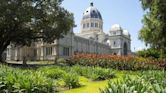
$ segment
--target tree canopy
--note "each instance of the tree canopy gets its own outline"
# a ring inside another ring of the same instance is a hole
[[[148,45],[150,45],[150,47],[154,48],[161,51],[162,54],[166,54],[166,0],[140,0],[142,4],[143,10],[144,8],[145,13],[143,21],[143,26],[141,30],[140,29],[139,38],[140,39],[146,43]]]
[[[18,45],[31,45],[32,42],[37,41],[42,39],[45,42],[50,43],[57,39],[61,38],[65,34],[72,28],[74,22],[73,21],[73,15],[61,6],[61,4],[63,0],[1,0],[0,7],[0,61],[1,61],[3,52],[7,47],[10,43]]]

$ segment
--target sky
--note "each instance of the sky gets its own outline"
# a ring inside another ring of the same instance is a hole
[[[134,51],[140,50],[144,48],[145,48],[145,44],[141,41],[138,39],[138,35],[141,28],[143,24],[142,23],[144,12],[141,6],[141,4],[139,0],[65,0],[62,2],[62,6],[66,9],[74,14],[74,16],[75,24],[78,26],[74,28],[74,32],[77,33],[81,32],[80,31],[80,25],[83,14],[84,11],[89,7],[91,2],[93,2],[95,7],[99,10],[102,16],[103,20],[103,31],[108,34],[110,29],[113,24],[120,24],[122,28],[128,30],[131,35],[131,50]]]

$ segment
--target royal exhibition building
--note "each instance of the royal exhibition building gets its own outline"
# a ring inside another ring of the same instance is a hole
[[[131,53],[131,49],[130,48],[131,44],[131,40],[130,35],[128,31],[123,29],[119,24],[115,24],[111,26],[110,25],[110,30],[106,34],[103,30],[103,21],[102,16],[96,7],[95,7],[92,2],[90,5],[83,13],[82,19],[80,23],[81,23],[81,29],[78,34],[73,32],[73,28],[69,31],[67,35],[64,36],[64,38],[59,39],[50,44],[44,43],[42,41],[38,42],[34,42],[30,47],[26,47],[12,46],[13,45],[8,46],[6,53],[7,54],[6,59],[9,60],[23,60],[24,57],[27,57],[28,60],[53,60],[57,57],[69,58],[75,53],[84,53],[103,54],[123,55],[127,55]]]

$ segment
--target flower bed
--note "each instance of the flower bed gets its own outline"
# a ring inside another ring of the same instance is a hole
[[[157,69],[161,69],[165,68],[166,63],[166,59],[158,59],[146,58],[130,56],[122,56],[108,55],[104,55],[88,54],[75,54],[69,62],[68,60],[68,64],[71,65],[73,65],[77,64],[87,66],[98,66],[103,67],[116,69],[121,70],[140,70]]]

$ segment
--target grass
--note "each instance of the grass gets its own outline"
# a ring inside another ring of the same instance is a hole
[[[80,77],[80,82],[83,86],[82,87],[73,89],[60,92],[58,93],[100,93],[99,87],[101,89],[103,89],[107,86],[108,80],[100,81],[92,81],[84,77]]]
[[[107,87],[108,83],[109,80],[97,81],[93,81],[88,79],[84,77],[80,77],[80,83],[84,86],[81,87],[69,90],[62,91],[58,93],[100,93],[100,89],[105,89]],[[124,79],[122,77],[128,72],[124,71],[118,71],[117,70],[116,75],[118,77],[111,79],[111,81],[115,81],[119,79]],[[132,71],[131,73],[133,73]]]

